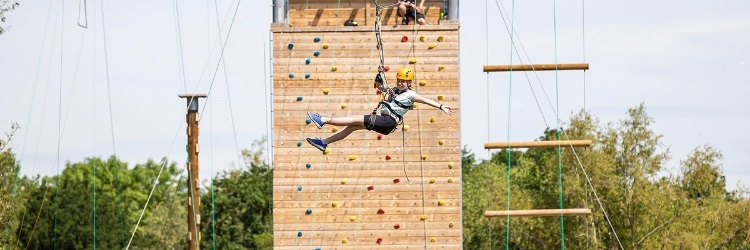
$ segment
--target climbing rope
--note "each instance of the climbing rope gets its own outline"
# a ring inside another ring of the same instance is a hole
[[[59,169],[60,167],[60,158],[61,136],[61,125],[62,121],[61,117],[62,113],[62,94],[63,72],[62,65],[63,67],[64,51],[64,10],[65,10],[64,6],[65,0],[61,0],[61,20],[60,59],[59,88],[58,123],[58,138],[57,142],[56,165],[57,167],[56,172],[57,178],[55,178],[55,203],[54,216],[53,239],[53,248],[56,250],[57,248],[57,222],[58,200],[58,195],[60,187],[59,184],[59,179],[61,178]]]
[[[117,154],[115,142],[115,133],[113,117],[111,96],[110,79],[108,63],[108,54],[106,32],[106,28],[104,11],[103,2],[100,3],[100,8],[102,20],[102,26],[103,40],[105,60],[105,69],[107,85],[108,101],[111,135],[113,154],[117,160]],[[117,187],[117,200],[120,220],[121,240],[121,247],[125,247],[125,234],[122,204],[121,195],[121,186],[119,174],[120,170],[119,164],[115,160],[115,179]]]
[[[31,123],[31,116],[36,96],[36,89],[39,77],[39,73],[41,68],[42,57],[44,53],[44,49],[47,39],[47,31],[51,14],[52,2],[49,3],[48,9],[42,41],[42,44],[39,51],[39,55],[37,61],[36,72],[33,83],[31,100],[27,114],[27,121],[25,126],[30,127]],[[17,170],[13,188],[13,192],[11,196],[11,208],[10,213],[12,213],[15,206],[15,199],[18,189],[18,185],[20,178],[21,166],[20,163]],[[22,155],[21,163],[25,155],[25,151],[27,143],[28,134],[29,128],[24,133],[22,144],[21,157]],[[12,217],[6,226],[4,238],[5,240],[9,235],[12,222]],[[22,225],[27,209],[25,209],[20,223]],[[45,95],[44,102],[46,103],[47,84],[45,84]],[[40,138],[37,138],[37,150],[39,144]],[[34,162],[36,162],[36,158],[37,154],[36,153]],[[40,132],[42,126],[40,121]],[[15,108],[12,110],[21,110]],[[58,18],[54,18],[55,22]],[[35,163],[31,165],[35,167]],[[16,96],[20,96],[20,94]],[[54,34],[53,39],[54,41]]]

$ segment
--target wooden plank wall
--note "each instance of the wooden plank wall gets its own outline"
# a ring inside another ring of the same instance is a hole
[[[374,17],[374,5],[372,0],[331,0],[289,0],[289,13],[288,11],[289,24],[293,27],[335,26],[342,26],[346,20],[354,20],[361,26],[373,25]],[[426,21],[435,25],[440,24],[440,14],[445,5],[442,0],[425,0],[424,4],[425,8],[424,12]],[[394,25],[401,24],[401,18],[397,16],[396,7],[394,6],[384,11],[383,20],[383,25]],[[382,5],[389,5],[396,2],[395,1],[378,1]],[[416,0],[418,5],[420,0]]]
[[[462,232],[461,215],[460,116],[458,71],[458,23],[450,25],[416,26],[421,29],[413,32],[412,27],[383,27],[385,62],[390,68],[388,79],[393,86],[397,70],[404,65],[415,69],[417,78],[413,84],[416,91],[423,96],[435,99],[454,108],[455,115],[449,116],[432,107],[421,105],[406,114],[405,124],[410,128],[404,133],[399,130],[378,140],[376,132],[357,131],[344,140],[329,146],[330,154],[324,154],[307,143],[303,138],[331,136],[333,127],[328,125],[320,129],[306,122],[308,110],[332,116],[368,115],[376,105],[379,97],[372,86],[379,60],[373,27],[273,27],[273,103],[274,187],[273,191],[274,243],[277,249],[420,249],[461,249]],[[408,36],[408,42],[401,42],[403,36]],[[416,64],[410,64],[410,58],[416,58]],[[425,81],[421,87],[418,81]]]

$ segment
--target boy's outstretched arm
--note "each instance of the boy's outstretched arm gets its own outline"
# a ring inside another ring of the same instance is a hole
[[[444,112],[449,115],[453,115],[453,112],[449,106],[447,105],[440,104],[433,100],[426,98],[423,97],[417,94],[413,97],[413,101],[416,102],[426,104],[436,108],[440,109]]]

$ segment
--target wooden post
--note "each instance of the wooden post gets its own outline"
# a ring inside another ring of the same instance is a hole
[[[199,164],[199,147],[198,140],[199,132],[198,119],[197,121],[199,107],[198,102],[199,98],[208,96],[205,94],[180,94],[179,98],[186,98],[187,102],[187,113],[186,117],[188,142],[187,149],[189,157],[189,161],[188,168],[190,177],[187,181],[188,193],[187,205],[188,215],[187,219],[189,232],[188,236],[189,250],[198,250],[200,238],[200,221]]]
[[[585,208],[579,208],[575,209],[547,209],[525,210],[516,210],[494,211],[485,211],[485,217],[504,217],[508,216],[513,217],[535,217],[558,216],[562,215],[567,216],[586,216],[591,215],[592,212],[591,209]]]
[[[483,71],[486,72],[511,71],[511,67],[513,71],[539,71],[562,70],[589,70],[589,63],[572,63],[570,64],[526,64],[510,65],[486,65],[483,67]]]
[[[513,148],[555,148],[559,146],[563,148],[572,147],[590,147],[591,141],[589,140],[566,140],[562,141],[540,141],[518,142],[489,142],[484,145],[485,149],[507,149],[508,147]]]

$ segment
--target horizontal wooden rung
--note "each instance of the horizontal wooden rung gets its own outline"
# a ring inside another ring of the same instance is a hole
[[[515,217],[533,217],[556,216],[562,215],[567,216],[587,216],[592,214],[591,209],[583,208],[576,209],[546,209],[524,210],[517,210],[495,211],[485,211],[485,217],[504,217],[508,216]]]
[[[493,142],[485,143],[484,148],[487,149],[496,149],[519,148],[554,148],[558,146],[565,147],[589,147],[592,141],[588,140],[568,140],[566,141],[541,141],[519,142]]]
[[[538,71],[561,70],[589,70],[589,63],[571,63],[569,64],[530,64],[506,65],[486,65],[482,68],[484,72],[490,72],[515,71]]]

